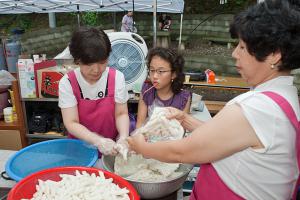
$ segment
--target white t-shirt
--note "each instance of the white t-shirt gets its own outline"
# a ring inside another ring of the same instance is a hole
[[[277,93],[284,97],[292,106],[299,121],[299,104],[297,94],[297,89],[293,85],[293,77],[289,76],[281,76],[258,86],[254,89],[235,98],[228,102],[227,105],[238,104],[240,105],[245,116],[263,145],[265,149],[257,149],[249,148],[216,162],[212,163],[218,174],[227,186],[237,194],[246,199],[260,200],[275,199],[281,200],[286,199],[291,199],[289,195],[292,195],[297,179],[299,172],[297,165],[297,159],[295,153],[295,149],[296,131],[279,106],[269,97],[260,93],[263,91],[272,91]]]
[[[94,84],[89,84],[83,77],[80,71],[80,68],[76,68],[74,71],[78,82],[82,91],[83,97],[86,99],[94,100],[102,98],[105,96],[105,92],[109,68],[108,66],[103,73],[100,79]],[[77,105],[77,101],[72,89],[69,79],[67,74],[60,80],[59,87],[59,104],[58,104],[60,108],[66,108],[73,107]],[[115,103],[126,103],[129,97],[126,87],[124,75],[120,71],[116,70],[115,83]]]

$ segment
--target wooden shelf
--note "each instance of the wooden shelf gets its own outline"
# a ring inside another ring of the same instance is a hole
[[[216,83],[208,83],[205,81],[194,81],[184,82],[184,85],[189,86],[197,86],[214,87],[218,88],[220,87],[226,89],[238,89],[249,90],[250,88],[250,87],[242,78],[238,77],[216,77]]]
[[[22,101],[32,101],[47,102],[58,102],[58,98],[22,98]]]
[[[18,119],[18,121],[10,123],[6,123],[2,120],[0,120],[0,127],[1,133],[6,134],[7,134],[12,130],[18,131],[19,132],[17,137],[19,137],[20,141],[21,144],[17,145],[20,147],[24,147],[27,146],[27,141],[25,135],[25,125],[23,112],[22,108],[20,95],[18,81],[16,80],[17,81],[12,81],[11,91],[12,90],[14,94],[14,96],[16,112]]]
[[[211,114],[215,114],[219,112],[225,105],[228,102],[218,101],[208,101],[204,100],[204,102],[208,110]]]
[[[41,140],[54,139],[58,139],[67,138],[67,136],[44,134],[29,133],[28,129],[26,132],[25,130],[25,136],[27,139],[28,144],[30,144],[35,140]],[[26,109],[26,104],[33,104],[34,106],[34,102],[42,102],[40,103],[47,102],[58,102],[58,98],[22,98],[21,100],[23,104],[23,106],[24,112]],[[139,100],[137,99],[139,98],[135,97],[128,100],[128,103],[135,104],[137,104]],[[7,128],[11,128],[13,127],[16,129],[19,127],[15,126],[15,128],[12,124],[11,127],[7,127]],[[25,113],[25,120],[27,123],[27,114]],[[1,122],[0,124],[0,129],[1,127]],[[17,125],[16,123],[15,125]]]
[[[58,102],[58,98],[22,98],[22,101],[31,101],[35,102],[33,101],[40,102]],[[138,103],[139,99],[138,101],[138,98],[131,98],[127,101],[130,103]]]
[[[33,138],[46,139],[58,139],[67,138],[67,136],[56,135],[52,135],[48,134],[50,135],[44,134],[27,134],[25,135],[29,138]]]
[[[0,129],[3,130],[19,130],[20,128],[19,122],[17,122],[7,123],[2,120],[0,122]]]

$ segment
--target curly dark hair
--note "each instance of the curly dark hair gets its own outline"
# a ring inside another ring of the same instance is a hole
[[[233,21],[230,26],[231,37],[235,38],[239,38],[246,43],[248,52],[252,55],[259,61],[264,61],[268,55],[280,51],[282,56],[280,65],[277,66],[280,71],[296,69],[300,67],[300,23],[299,0],[266,0],[263,2],[255,5],[235,16]]]
[[[175,94],[178,94],[181,90],[183,87],[184,80],[184,76],[183,69],[185,61],[183,57],[175,50],[170,49],[161,47],[157,47],[152,49],[148,52],[147,59],[147,65],[149,70],[151,59],[155,56],[157,56],[170,63],[171,68],[172,72],[174,72],[176,73],[176,77],[173,81],[171,85],[172,92]]]
[[[111,44],[109,39],[107,35],[104,31],[96,29],[97,28],[87,27],[82,27],[74,31],[69,46],[70,52],[73,57],[76,64],[81,63],[86,64],[90,64],[99,62],[104,61],[108,58],[111,51]]]

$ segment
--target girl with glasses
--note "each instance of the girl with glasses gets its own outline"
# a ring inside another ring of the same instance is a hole
[[[182,56],[177,54],[177,52],[170,49],[162,48],[163,47],[158,47],[149,51],[147,56],[148,74],[149,82],[145,82],[142,88],[138,107],[138,111],[136,128],[141,127],[144,122],[145,122],[146,118],[150,117],[155,107],[174,107],[184,111],[184,112],[188,113],[190,109],[191,95],[190,91],[183,90],[184,74],[183,75],[184,60]]]

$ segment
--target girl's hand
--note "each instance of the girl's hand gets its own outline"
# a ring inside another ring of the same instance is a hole
[[[127,138],[127,141],[129,145],[130,150],[135,151],[137,153],[141,153],[142,147],[146,144],[146,140],[145,137],[141,134],[137,134],[133,136]]]
[[[185,117],[185,113],[182,111],[176,108],[172,107],[168,107],[167,110],[168,108],[169,113],[166,115],[167,119],[175,119],[179,121],[181,123],[183,122]]]

